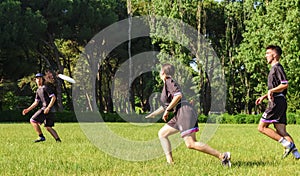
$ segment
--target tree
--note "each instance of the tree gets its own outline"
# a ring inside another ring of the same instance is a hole
[[[299,0],[284,1],[282,0],[274,0],[272,1],[265,1],[261,2],[253,1],[248,1],[245,4],[247,8],[252,10],[249,17],[245,22],[246,30],[243,34],[244,39],[241,45],[239,46],[237,58],[245,66],[244,77],[245,89],[247,92],[245,95],[245,101],[248,109],[252,108],[249,103],[254,102],[258,95],[266,93],[267,83],[267,76],[269,69],[264,58],[265,52],[265,47],[270,44],[278,45],[282,47],[283,51],[281,62],[285,68],[286,73],[289,80],[289,94],[295,95],[292,99],[299,99],[299,77],[294,73],[299,72],[299,40],[300,36],[299,31],[300,26],[299,25]],[[294,108],[298,109],[299,105],[298,103]]]

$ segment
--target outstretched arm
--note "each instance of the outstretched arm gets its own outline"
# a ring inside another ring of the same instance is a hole
[[[25,115],[30,111],[33,109],[39,104],[38,101],[34,101],[31,106],[30,106],[22,111],[22,114]]]
[[[145,118],[153,118],[158,115],[164,112],[164,108],[161,106],[153,112],[146,116]]]

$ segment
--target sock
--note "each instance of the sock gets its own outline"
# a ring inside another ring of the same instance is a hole
[[[278,142],[282,144],[285,148],[290,147],[288,146],[292,143],[288,141],[287,141],[283,136]]]
[[[44,138],[45,138],[43,134],[39,134],[39,137]]]

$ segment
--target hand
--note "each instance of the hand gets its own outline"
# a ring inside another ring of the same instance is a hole
[[[151,113],[144,118],[154,118],[155,116]]]
[[[22,115],[25,115],[29,112],[28,109],[24,109],[22,112]]]
[[[263,97],[259,97],[255,102],[256,105],[261,104],[261,102],[262,102],[264,98]]]
[[[270,89],[268,92],[268,99],[269,101],[273,101],[274,100],[273,95],[273,93]]]
[[[48,114],[50,110],[49,106],[48,108],[47,106],[44,110],[44,114]]]
[[[166,123],[168,118],[169,112],[166,110],[163,115],[162,119],[163,119]]]
[[[266,95],[259,97],[255,102],[256,105],[261,104],[264,99],[267,98],[267,95]]]

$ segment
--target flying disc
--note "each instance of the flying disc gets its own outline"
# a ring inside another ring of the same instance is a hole
[[[71,83],[75,83],[75,80],[72,78],[68,76],[62,74],[58,74],[58,77],[62,79]]]

